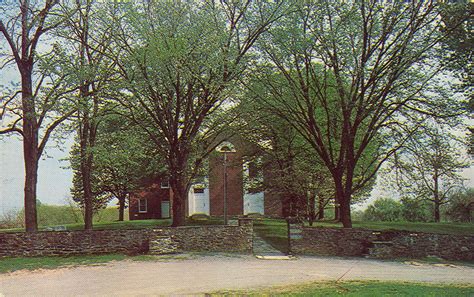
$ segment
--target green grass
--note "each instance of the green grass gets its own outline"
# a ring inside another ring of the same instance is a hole
[[[7,273],[21,270],[54,269],[64,267],[86,266],[97,265],[102,265],[114,261],[121,261],[125,260],[136,261],[157,261],[180,260],[189,259],[193,255],[183,254],[157,255],[137,255],[131,256],[120,254],[107,254],[105,255],[83,255],[62,257],[58,256],[26,257],[0,258],[0,273]]]
[[[167,226],[171,226],[171,219],[155,219],[151,220],[143,220],[123,221],[101,222],[97,222],[93,224],[93,230],[118,229],[136,229],[151,228]],[[223,224],[223,219],[213,217],[206,220],[202,219],[198,219],[194,220],[189,218],[185,221],[188,226],[211,225],[216,225]],[[76,223],[74,224],[64,224],[67,230],[84,230],[84,223]],[[13,228],[11,229],[0,229],[0,232],[24,232],[24,228]],[[39,231],[44,231],[48,226],[39,226]]]
[[[287,252],[288,248],[287,233],[287,224],[285,220],[281,219],[263,219],[261,220],[254,220],[254,229],[256,233],[271,245],[275,248],[283,252]]]
[[[404,230],[414,232],[419,232],[434,233],[445,234],[468,235],[474,235],[474,224],[470,223],[455,223],[447,222],[435,223],[413,222],[369,222],[353,221],[353,228],[362,228],[374,230]],[[314,226],[327,227],[342,227],[341,223],[327,222],[315,222]]]
[[[28,270],[43,269],[54,269],[59,267],[87,265],[102,264],[113,261],[118,261],[127,259],[127,256],[118,254],[110,254],[108,255],[88,255],[80,256],[60,257],[56,256],[44,257],[34,257],[4,258],[0,259],[0,273],[6,273],[24,269]]]
[[[212,296],[219,296],[223,295],[228,296],[418,296],[473,296],[474,294],[474,286],[462,285],[437,285],[417,283],[393,282],[364,281],[338,282],[318,282],[299,285],[294,285],[275,287],[266,289],[250,290],[228,291],[221,291],[209,294]]]

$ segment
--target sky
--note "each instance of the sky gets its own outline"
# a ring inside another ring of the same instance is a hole
[[[24,165],[22,154],[22,144],[17,137],[4,137],[0,142],[0,214],[13,210],[20,210],[23,206]],[[55,147],[49,147],[46,151],[47,156],[43,156],[39,164],[38,181],[37,195],[39,200],[43,203],[52,204],[66,204],[66,198],[70,196],[69,191],[72,181],[72,173],[70,169],[63,169],[68,166],[68,161],[60,161],[68,156],[69,142],[65,146],[63,151]]]

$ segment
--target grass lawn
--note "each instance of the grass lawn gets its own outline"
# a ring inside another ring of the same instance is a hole
[[[288,248],[287,233],[287,224],[285,220],[281,219],[259,219],[254,221],[254,229],[256,233],[275,248],[283,252],[287,252]]]
[[[129,256],[121,254],[108,254],[106,255],[86,255],[62,257],[58,256],[40,257],[26,257],[4,258],[0,258],[0,273],[7,273],[20,270],[52,269],[63,267],[101,265],[113,261],[131,260],[132,261],[162,261],[172,259],[174,260],[179,259],[186,259],[190,256],[184,255],[143,255]]]
[[[140,220],[124,221],[102,222],[98,222],[94,223],[93,228],[94,230],[115,229],[136,229],[151,228],[163,226],[171,226],[171,219],[155,219],[153,220]],[[209,225],[214,225],[223,224],[223,220],[220,218],[216,218],[212,217],[206,220],[202,219],[197,219],[195,220],[188,218],[186,222],[188,226]],[[66,230],[84,230],[84,224],[80,223],[76,224],[65,224]],[[0,232],[22,232],[25,230],[22,228],[16,228],[12,229],[0,229]],[[39,226],[39,230],[41,231],[45,230],[48,226]]]
[[[362,228],[374,230],[403,230],[415,232],[437,233],[444,234],[469,235],[474,235],[474,224],[470,223],[455,223],[447,222],[435,223],[413,222],[366,222],[356,221],[352,223],[354,228]],[[338,223],[328,222],[315,222],[314,226],[331,227],[342,227],[342,225]]]
[[[474,286],[460,285],[436,285],[416,283],[391,282],[365,281],[337,282],[319,282],[300,285],[294,285],[255,290],[235,291],[221,291],[209,294],[212,296],[218,296],[222,295],[229,296],[454,296],[474,296]]]
[[[56,256],[46,257],[30,257],[6,258],[0,259],[0,273],[6,273],[25,269],[29,270],[42,269],[52,269],[60,267],[71,266],[101,264],[113,261],[125,260],[128,257],[124,255],[114,254],[110,255],[88,255],[80,256],[60,257]]]

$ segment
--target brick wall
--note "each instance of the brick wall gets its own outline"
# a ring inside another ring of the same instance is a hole
[[[435,256],[450,260],[461,260],[474,261],[474,236],[424,233],[420,232],[396,231],[376,231],[356,228],[352,229],[317,227],[303,227],[301,231],[301,239],[291,239],[291,249],[293,253],[298,254],[326,255],[337,256],[366,256],[374,258],[421,258],[429,256]]]
[[[147,253],[151,251],[155,254],[161,254],[173,252],[198,251],[251,253],[252,249],[252,243],[253,225],[251,220],[245,219],[239,219],[239,226],[198,226],[171,228],[171,227],[155,229],[123,230],[68,231],[25,233],[0,233],[0,257],[29,256],[42,256],[59,255],[63,256],[85,254],[102,254],[115,253],[134,254]]]
[[[239,150],[235,153],[227,153],[227,211],[229,216],[242,215],[243,213],[243,184],[242,161],[242,156]],[[222,216],[224,212],[224,158],[222,153],[213,153],[209,158],[209,165],[210,169],[209,174],[210,216]]]

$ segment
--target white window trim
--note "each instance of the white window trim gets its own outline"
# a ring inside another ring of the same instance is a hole
[[[141,213],[147,213],[147,199],[145,198],[140,198],[138,201],[138,212]],[[141,210],[141,205],[142,207],[141,202],[143,199],[145,202],[144,207],[145,205],[145,210]]]

